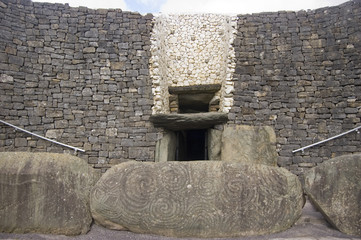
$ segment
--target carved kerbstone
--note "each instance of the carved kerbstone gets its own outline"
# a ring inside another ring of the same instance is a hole
[[[91,210],[95,221],[99,224],[112,229],[127,230],[138,233],[163,235],[173,237],[231,237],[267,234],[282,231],[292,226],[299,217],[304,203],[301,185],[297,177],[285,169],[253,164],[231,163],[216,161],[200,161],[196,162],[178,162],[150,163],[128,162],[113,167],[104,174],[93,190],[91,196]]]
[[[330,223],[339,230],[347,234],[361,236],[361,154],[356,154],[352,155],[347,155],[338,157],[327,161],[308,171],[305,175],[305,190],[310,199],[328,221]]]
[[[93,171],[84,160],[70,155],[49,153],[4,152],[0,154],[0,232],[8,232],[21,233],[34,232],[48,234],[61,234],[69,235],[84,234],[89,231],[92,220],[89,205],[89,194],[94,181]]]

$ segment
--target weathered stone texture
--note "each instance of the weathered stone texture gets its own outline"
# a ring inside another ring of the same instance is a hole
[[[226,80],[221,90],[229,110],[227,125],[272,126],[275,130],[279,165],[299,175],[307,168],[314,166],[327,159],[344,154],[357,152],[361,143],[354,133],[305,151],[292,154],[293,150],[353,128],[361,122],[361,87],[360,83],[361,65],[361,31],[359,26],[361,21],[361,1],[350,1],[339,6],[306,11],[265,13],[241,15],[236,18],[206,15],[198,18],[184,14],[181,20],[200,23],[199,28],[191,25],[183,26],[190,32],[175,28],[174,19],[163,19],[175,31],[166,31],[157,38],[154,31],[161,33],[166,26],[154,24],[152,16],[114,10],[75,8],[60,4],[34,3],[28,0],[1,0],[0,13],[0,118],[43,136],[47,134],[59,141],[85,149],[87,153],[80,155],[95,167],[105,170],[112,165],[131,159],[143,161],[154,161],[156,141],[161,137],[162,130],[155,128],[149,121],[153,105],[152,87],[161,106],[168,105],[168,88],[159,85],[171,80],[171,86],[181,86],[199,84],[212,84]],[[64,148],[28,136],[1,125],[0,132],[0,151],[33,151],[64,152]],[[155,70],[157,61],[161,64],[154,76],[164,76],[164,79],[150,79],[150,72]],[[177,38],[185,34],[179,50],[172,38],[178,34]],[[197,55],[197,51],[186,54],[188,49],[196,49],[198,45],[208,49]],[[193,57],[199,66],[179,66],[191,61]],[[176,48],[160,47],[167,42]],[[191,48],[181,46],[191,40]],[[143,154],[135,154],[134,149],[140,149]],[[165,50],[178,50],[167,55]],[[202,34],[192,36],[191,30]],[[164,72],[168,66],[172,75]],[[207,57],[207,53],[214,53],[214,57]],[[210,22],[202,24],[199,19]],[[151,71],[149,64],[153,64]]]
[[[346,155],[337,157],[329,160],[308,171],[305,175],[305,191],[311,200],[329,222],[340,231],[348,234],[361,236],[361,158],[361,154],[355,154],[351,155]]]
[[[274,131],[272,127],[266,126],[257,126],[238,125],[231,127],[225,127],[222,136],[221,156],[221,160],[226,161],[244,162],[248,162],[256,164],[264,164],[272,166],[277,166],[277,160],[278,156],[276,150],[276,136]]]
[[[96,168],[104,170],[111,166],[110,160],[120,162],[129,160],[154,161],[155,141],[149,141],[146,135],[156,133],[148,119],[151,114],[152,101],[151,82],[149,78],[148,62],[150,55],[150,34],[152,26],[152,16],[120,11],[120,9],[96,10],[85,8],[72,8],[67,5],[59,4],[35,3],[27,0],[21,1],[4,1],[0,9],[0,99],[0,118],[28,130],[70,145],[85,149],[87,153],[79,155]],[[68,152],[65,148],[15,132],[10,127],[0,126],[0,151],[29,151]],[[147,154],[132,155],[129,147],[142,147]],[[15,145],[18,140],[13,139],[22,139],[22,145]],[[127,146],[120,145],[127,140]]]
[[[23,233],[32,232],[52,234],[74,235],[88,233],[92,220],[89,205],[89,201],[90,191],[95,181],[93,171],[84,160],[67,154],[46,153],[4,152],[0,154],[0,232],[6,232]]]
[[[169,98],[168,87],[183,86],[189,86],[211,84],[222,84],[222,89],[216,95],[221,98],[220,107],[221,112],[228,113],[233,103],[232,93],[234,88],[232,78],[235,67],[235,55],[232,43],[235,36],[236,28],[236,16],[230,16],[218,14],[171,14],[156,16],[151,39],[152,43],[151,48],[152,56],[150,62],[150,71],[153,82],[154,103],[153,110],[153,114],[166,114],[170,112],[171,104],[168,100]]]
[[[295,221],[299,218],[304,202],[301,185],[297,177],[285,169],[263,165],[232,163],[217,161],[199,161],[190,163],[185,162],[145,163],[129,162],[123,163],[113,167],[104,174],[93,189],[91,196],[91,211],[96,222],[111,229],[128,230],[139,233],[157,234],[175,237],[227,237],[259,235],[282,231],[292,226]]]
[[[225,123],[228,119],[227,114],[221,113],[211,112],[206,113],[202,113],[184,114],[155,114],[150,117],[150,121],[157,127],[164,127],[164,128],[176,131],[191,129],[204,129],[209,128],[215,125]]]
[[[306,169],[326,160],[339,155],[358,152],[361,146],[356,133],[351,134],[305,151],[292,154],[293,150],[338,134],[356,127],[360,123],[361,115],[360,107],[361,103],[360,79],[361,67],[361,44],[360,39],[361,1],[350,1],[339,6],[329,7],[307,11],[263,13],[248,15],[238,15],[237,36],[234,42],[236,57],[236,67],[233,79],[235,80],[234,104],[229,114],[230,124],[263,125],[274,127],[277,138],[277,149],[279,156],[278,164],[289,169],[299,175]]]

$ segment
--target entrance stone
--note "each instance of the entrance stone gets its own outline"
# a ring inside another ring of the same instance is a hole
[[[319,209],[329,223],[342,232],[348,234],[361,236],[361,154],[355,154],[353,155],[344,155],[327,161],[308,171],[305,175],[305,191],[314,205]]]
[[[235,237],[268,234],[282,231],[291,227],[300,216],[304,202],[301,185],[297,177],[285,169],[262,165],[224,162],[220,161],[198,161],[194,162],[162,162],[156,163],[126,162],[113,167],[104,174],[93,189],[91,196],[91,210],[96,223],[112,229],[127,230],[138,233],[163,235],[171,237],[200,237],[204,238],[217,237]]]
[[[89,231],[92,220],[89,207],[89,196],[94,177],[92,170],[85,161],[77,157],[65,154],[45,153],[9,152],[2,152],[0,155],[0,232],[26,233],[33,232],[48,234],[54,234],[71,235],[84,234]]]
[[[257,126],[237,125],[235,126],[226,126],[223,133],[222,140],[222,146],[221,159],[225,161],[248,162],[258,164],[264,164],[273,166],[277,165],[276,138],[275,132],[272,127],[268,126]]]

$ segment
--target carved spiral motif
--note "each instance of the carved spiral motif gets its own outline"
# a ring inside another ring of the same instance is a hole
[[[218,194],[219,190],[216,188],[218,187],[215,182],[214,178],[210,177],[204,177],[200,179],[198,183],[198,193],[202,198],[209,199],[214,199],[214,197]]]
[[[135,232],[158,234],[182,237],[216,237],[239,236],[243,233],[252,233],[255,225],[265,233],[272,233],[272,227],[280,222],[290,222],[288,218],[293,208],[288,206],[293,202],[286,199],[294,196],[287,196],[288,186],[286,177],[274,170],[270,170],[266,167],[256,167],[247,165],[217,162],[198,162],[194,163],[178,162],[149,164],[141,163],[128,163],[116,170],[105,179],[98,182],[92,193],[92,201],[97,207],[97,212],[105,215],[108,221]],[[278,198],[274,200],[274,192]]]
[[[123,172],[120,181],[121,185],[120,198],[119,198],[122,203],[133,211],[140,211],[144,208],[149,204],[149,200],[154,193],[155,195],[157,180],[153,173],[153,168],[145,168],[140,165],[135,165],[130,167]]]
[[[172,195],[166,194],[161,194],[156,198],[150,202],[149,209],[149,216],[146,220],[146,224],[149,229],[156,228],[161,228],[176,229],[181,227],[184,223],[185,206],[185,202],[178,198],[173,198]]]
[[[186,213],[187,217],[187,221],[185,224],[185,228],[189,230],[189,236],[198,236],[202,237],[206,233],[210,235],[215,231],[219,233],[220,229],[218,227],[222,222],[222,217],[218,208],[213,205],[206,202],[197,202],[199,203],[194,203],[187,208]],[[218,233],[213,233],[216,234]]]
[[[183,165],[179,165],[176,169],[172,164],[167,164],[162,167],[158,170],[161,177],[161,180],[164,187],[165,188],[170,191],[174,192],[184,190],[186,189],[188,184],[189,176],[187,168]]]

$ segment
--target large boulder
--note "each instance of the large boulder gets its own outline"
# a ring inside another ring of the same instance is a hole
[[[279,232],[291,227],[300,216],[304,202],[302,187],[297,177],[285,169],[264,165],[233,163],[218,161],[199,161],[195,162],[165,162],[159,163],[127,162],[114,166],[104,174],[94,187],[91,196],[91,210],[95,221],[99,224],[112,229],[127,230],[138,233],[163,235],[171,237],[230,237],[259,235]]]
[[[264,164],[272,166],[276,166],[278,157],[276,150],[276,135],[272,127],[268,126],[258,126],[238,125],[233,126],[226,126],[223,132],[222,139],[222,145],[221,158],[223,161],[227,161],[248,162],[258,164]]]
[[[92,220],[89,205],[89,196],[94,180],[92,170],[85,161],[77,157],[65,154],[43,153],[9,152],[2,152],[0,155],[0,232],[26,233],[31,232],[72,235],[83,234],[89,231]]]
[[[348,234],[361,236],[361,154],[357,154],[353,155],[346,155],[334,158],[325,162],[310,170],[305,175],[305,191],[311,200],[329,222],[336,228],[342,232]]]

